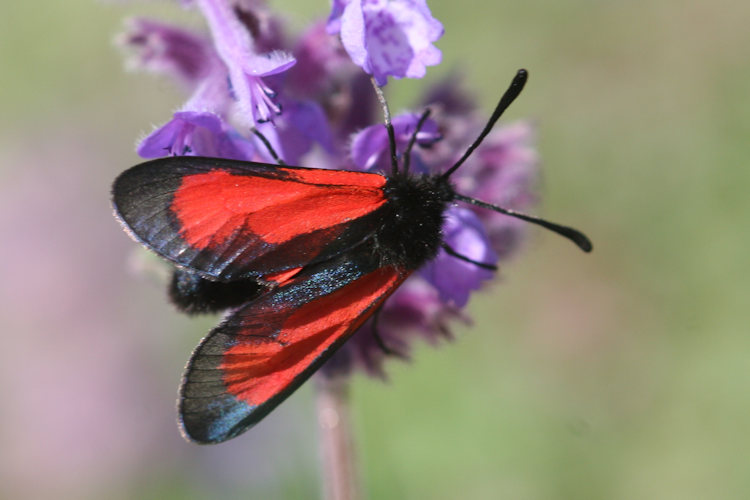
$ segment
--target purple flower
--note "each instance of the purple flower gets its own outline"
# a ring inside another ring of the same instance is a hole
[[[331,0],[331,11],[326,23],[326,29],[329,34],[334,35],[340,32],[341,28],[341,18],[347,5],[352,1],[350,0]]]
[[[138,147],[138,154],[146,158],[154,158],[169,155],[200,155],[249,160],[253,155],[253,145],[244,139],[224,120],[232,104],[226,68],[219,58],[208,39],[182,29],[154,21],[143,19],[136,19],[130,22],[130,28],[121,39],[125,46],[135,49],[136,57],[131,59],[130,65],[166,74],[181,82],[193,92],[190,98],[173,117],[170,121],[158,128],[141,141]]]
[[[334,0],[331,15],[328,21],[328,30],[332,33],[340,32],[342,42],[352,61],[373,76],[379,85],[386,85],[388,75],[397,78],[420,78],[425,75],[426,67],[441,63],[442,53],[432,44],[444,34],[442,24],[433,18],[425,0],[351,0],[347,2],[340,0]]]
[[[259,122],[268,121],[281,112],[281,108],[274,102],[275,92],[264,82],[262,78],[281,73],[293,66],[296,60],[289,54],[281,51],[260,54],[256,53],[252,37],[230,6],[228,2],[220,0],[194,0],[206,19],[211,30],[217,53],[226,66],[231,84],[232,93],[237,102],[238,118],[253,127]]]
[[[313,101],[304,101],[286,100],[284,104],[284,113],[273,123],[263,123],[257,128],[267,138],[278,155],[287,163],[293,165],[298,165],[304,155],[310,152],[314,145],[319,144],[327,154],[333,154],[335,150],[333,139],[326,116],[320,105]],[[266,161],[271,162],[275,161],[267,153],[267,149],[256,141],[257,150]]]
[[[324,97],[321,93],[333,91],[337,82],[344,79],[347,84],[355,74],[361,73],[361,70],[352,64],[341,44],[336,38],[327,34],[324,23],[318,22],[302,34],[293,51],[297,63],[289,72],[289,77],[286,83],[298,95],[302,97]]]
[[[538,154],[532,146],[534,139],[534,126],[526,121],[522,121],[498,128],[490,134],[474,156],[465,165],[461,176],[457,180],[457,185],[461,192],[479,199],[490,200],[494,203],[507,208],[523,211],[535,203],[536,199],[533,190],[537,175]],[[526,225],[523,221],[491,211],[478,209],[477,213],[482,221],[493,247],[502,258],[506,257],[516,249],[520,243]]]
[[[365,171],[374,170],[387,171],[390,166],[388,134],[386,128],[381,124],[376,124],[368,127],[356,134],[352,140],[351,151],[351,158],[356,168]],[[413,135],[419,120],[419,115],[410,113],[396,116],[392,119],[398,152],[403,153]],[[416,145],[429,145],[440,139],[437,123],[428,118],[417,135]]]
[[[168,155],[184,155],[217,157],[240,160],[252,160],[254,152],[254,148],[251,142],[244,139],[227,125],[215,114],[210,112],[179,111],[174,114],[173,119],[157,129],[145,138],[139,145],[137,151],[139,155],[145,158],[156,158]]]
[[[436,257],[420,270],[420,274],[438,291],[441,301],[463,307],[467,304],[471,292],[480,288],[483,281],[494,278],[494,272],[457,258],[441,249]],[[442,229],[445,244],[459,254],[478,262],[493,265],[497,262],[498,257],[491,247],[490,242],[481,221],[471,209],[455,207],[447,209]]]
[[[524,211],[537,202],[533,189],[537,176],[538,155],[533,145],[535,141],[535,128],[530,121],[519,121],[508,125],[498,125],[489,135],[475,153],[452,178],[458,191],[466,195],[508,208]],[[425,162],[435,165],[451,165],[476,137],[485,123],[473,114],[473,99],[462,90],[456,77],[451,75],[426,93],[421,102],[437,111],[434,115],[443,133],[443,139],[435,144],[428,150],[421,150],[420,154]],[[487,210],[472,208],[482,221],[492,247],[501,260],[509,257],[520,244],[527,224],[520,220]]]
[[[230,103],[225,73],[220,67],[214,67],[214,71],[207,74],[197,87],[192,97],[185,103],[180,111],[174,113],[173,119],[158,128],[144,139],[138,146],[138,154],[146,158],[155,158],[167,155],[215,156],[241,160],[251,160],[254,152],[252,144],[240,136],[225,120]]]
[[[245,27],[252,37],[256,51],[261,53],[274,51],[285,47],[284,24],[284,20],[270,11],[265,0],[232,0],[233,10],[236,16]]]
[[[143,18],[135,18],[128,20],[125,33],[119,36],[117,40],[119,45],[132,51],[126,63],[130,69],[143,69],[156,73],[168,74],[192,90],[211,72],[216,63],[215,54],[209,40],[188,30],[157,21]]]
[[[374,376],[385,378],[383,363],[389,354],[384,351],[377,340],[375,330],[382,341],[383,346],[400,357],[408,360],[412,340],[419,336],[434,345],[441,339],[452,340],[451,323],[458,321],[469,323],[468,318],[462,314],[458,308],[441,300],[436,289],[418,275],[409,278],[388,300],[380,312],[377,321],[377,329],[373,318],[366,322],[323,367],[324,373],[330,376],[349,373],[357,369],[362,369]]]
[[[339,151],[344,151],[348,146],[351,134],[376,122],[377,101],[369,78],[360,68],[353,64],[343,48],[339,39],[327,34],[324,22],[318,22],[302,34],[293,51],[297,64],[287,73],[284,83],[284,93],[297,99],[315,101],[325,110],[326,118],[333,137],[334,147]]]

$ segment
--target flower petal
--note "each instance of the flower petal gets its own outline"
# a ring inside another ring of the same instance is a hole
[[[341,17],[347,4],[349,3],[349,0],[332,0],[331,4],[331,12],[326,22],[326,31],[331,35],[337,34],[341,29]]]
[[[216,57],[209,40],[191,31],[162,22],[144,18],[128,19],[125,32],[118,37],[117,41],[119,45],[133,50],[125,63],[129,68],[146,70],[151,72],[168,74],[189,87],[197,86],[214,65]]]
[[[432,284],[438,291],[442,301],[461,307],[465,306],[472,291],[480,288],[482,282],[493,277],[494,272],[483,268],[450,255],[441,249],[436,258],[423,267],[420,274]],[[464,208],[452,207],[447,210],[443,230],[445,243],[459,254],[475,261],[495,265],[498,257],[492,249],[481,222],[474,212]]]
[[[385,378],[383,363],[388,356],[383,347],[404,357],[409,357],[411,339],[420,337],[432,344],[436,344],[439,339],[451,339],[450,324],[455,320],[469,322],[456,308],[441,301],[436,290],[418,275],[412,275],[388,300],[379,313],[376,333],[373,320],[366,322],[334,355],[323,367],[323,372],[327,375],[332,376],[349,373],[357,369],[363,369],[373,376]],[[381,338],[382,347],[376,338],[376,334]]]
[[[329,155],[335,152],[332,135],[325,115],[321,107],[313,101],[296,101],[286,100],[284,104],[284,115],[274,123],[264,123],[257,128],[267,138],[278,155],[287,163],[293,165],[302,164],[301,158],[310,151],[317,142]],[[266,161],[273,162],[273,158],[265,153],[267,147],[256,143],[257,149]]]
[[[138,154],[145,158],[155,158],[171,155],[205,156],[220,157],[231,159],[246,160],[252,159],[254,149],[250,142],[241,137],[224,123],[219,116],[210,112],[180,111],[175,113],[171,120],[157,129],[142,140],[137,149]]]
[[[382,86],[386,84],[388,76],[418,78],[424,77],[426,66],[436,65],[442,60],[441,52],[432,44],[443,35],[443,28],[440,22],[433,18],[424,0],[352,0],[344,7],[340,22],[341,41],[354,63],[360,66]]]
[[[217,53],[227,68],[232,89],[239,111],[238,115],[251,127],[260,122],[268,121],[281,110],[273,100],[275,93],[262,81],[262,77],[278,74],[290,68],[295,62],[292,56],[280,51],[276,51],[263,55],[256,54],[253,38],[227,2],[219,0],[195,0],[207,20],[212,33]]]
[[[367,127],[354,136],[351,147],[351,156],[355,166],[362,170],[386,169],[389,165],[389,159],[390,147],[386,128],[381,123]],[[420,118],[417,114],[407,113],[394,117],[392,121],[397,147],[397,152],[402,153],[409,143]],[[437,123],[428,118],[417,135],[417,145],[428,145],[440,139]],[[412,156],[417,154],[413,149]]]

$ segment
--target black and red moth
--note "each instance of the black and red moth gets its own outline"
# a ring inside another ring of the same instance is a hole
[[[441,230],[444,213],[449,204],[460,201],[491,209],[546,227],[572,240],[585,251],[592,250],[588,238],[574,229],[484,203],[458,194],[448,179],[490,131],[501,114],[518,95],[527,80],[526,70],[520,70],[503,96],[484,130],[455,165],[442,174],[415,176],[408,173],[408,149],[401,169],[395,159],[395,143],[391,139],[392,175],[336,170],[327,170],[189,156],[163,158],[134,166],[116,178],[113,189],[114,211],[132,237],[178,267],[169,290],[175,303],[187,312],[231,310],[224,320],[203,339],[186,366],[179,397],[180,423],[186,438],[201,443],[217,443],[235,437],[257,423],[315,372],[387,299],[411,273],[433,258],[443,244]],[[468,259],[445,248],[457,258]]]

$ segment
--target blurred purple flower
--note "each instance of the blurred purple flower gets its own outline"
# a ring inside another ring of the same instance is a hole
[[[433,18],[425,0],[334,0],[328,23],[328,33],[340,33],[342,42],[352,60],[366,72],[374,77],[379,86],[386,85],[388,75],[397,78],[421,78],[425,75],[426,67],[439,64],[442,58],[441,52],[432,44],[443,35],[443,25]]]
[[[469,322],[468,318],[462,314],[458,308],[440,300],[437,290],[417,274],[407,280],[388,300],[378,315],[377,324],[377,334],[382,340],[383,345],[403,359],[408,359],[413,338],[419,337],[434,345],[441,339],[452,339],[450,324],[456,321]],[[363,369],[370,375],[385,378],[383,363],[388,355],[377,342],[375,335],[375,321],[371,317],[323,367],[324,373],[330,376],[346,374],[358,369]]]
[[[326,23],[326,29],[329,34],[334,35],[339,33],[341,29],[341,18],[347,5],[352,2],[349,0],[331,0],[331,11]]]
[[[478,199],[486,200],[504,207],[524,211],[537,202],[534,192],[538,168],[538,154],[535,149],[535,127],[530,121],[519,121],[511,124],[496,126],[478,149],[452,178],[459,192]],[[464,152],[468,144],[474,140],[483,126],[483,118],[474,115],[474,99],[461,89],[459,78],[450,75],[427,92],[421,101],[423,105],[429,105],[437,112],[433,114],[439,123],[444,138],[427,150],[421,150],[420,155],[430,164],[450,165]],[[483,223],[492,247],[501,260],[509,257],[520,244],[527,225],[523,221],[491,211],[471,207]]]
[[[284,113],[273,123],[261,123],[258,129],[269,141],[276,152],[286,162],[293,165],[300,164],[302,157],[309,153],[315,144],[319,144],[326,153],[333,154],[335,150],[332,136],[326,116],[320,105],[313,101],[284,100]],[[274,162],[273,158],[268,155],[267,150],[263,145],[257,143],[257,150],[263,159],[269,162]]]
[[[170,76],[191,90],[197,87],[218,62],[210,42],[207,38],[182,28],[146,18],[131,18],[126,23],[126,31],[117,38],[118,45],[131,51],[125,63],[128,68],[136,70],[141,69]]]
[[[351,134],[374,123],[377,103],[369,78],[358,66],[354,65],[346,53],[339,39],[327,34],[324,22],[318,22],[302,34],[293,51],[297,64],[289,71],[284,83],[284,92],[298,99],[317,101],[325,111],[337,150],[342,151],[349,143]]]
[[[443,302],[455,304],[460,307],[465,306],[471,291],[479,289],[482,281],[493,277],[492,272],[456,258],[441,250],[436,258],[422,269],[421,273],[438,291]],[[490,242],[479,219],[470,209],[454,207],[450,207],[446,213],[443,229],[444,242],[459,254],[482,263],[494,265],[498,257],[490,247]],[[384,126],[379,124],[368,127],[357,134],[352,141],[351,154],[356,169],[388,171],[389,159],[389,146],[387,132]],[[393,123],[398,153],[402,153],[413,135],[419,120],[419,115],[409,113],[393,117]],[[428,145],[440,139],[437,123],[429,118],[417,134],[417,144]],[[416,172],[429,173],[428,167],[424,165],[418,152],[412,151],[412,159]]]
[[[285,46],[284,25],[284,19],[274,14],[267,6],[267,2],[263,0],[234,0],[232,3],[234,13],[250,34],[252,38],[256,51],[262,53],[277,50]]]
[[[419,102],[419,106],[438,106],[443,114],[455,116],[466,116],[473,112],[476,107],[476,102],[475,97],[462,90],[461,83],[461,77],[456,71],[452,71],[446,76],[426,90]]]
[[[207,38],[195,34],[189,31],[159,22],[139,18],[130,21],[127,32],[119,38],[124,47],[133,49],[135,54],[129,59],[129,65],[134,68],[141,68],[168,75],[180,82],[192,92],[192,96],[173,117],[170,121],[158,128],[141,141],[137,150],[142,157],[155,158],[167,155],[190,155],[219,156],[228,158],[250,160],[253,155],[253,145],[244,139],[223,119],[229,111],[230,97],[226,69]]]
[[[297,63],[289,72],[289,79],[286,83],[296,94],[306,97],[321,97],[318,93],[330,90],[341,72],[348,81],[356,71],[357,74],[360,70],[350,62],[351,61],[338,40],[327,33],[324,22],[318,22],[302,33],[293,51]]]
[[[522,211],[536,203],[533,187],[536,181],[537,173],[538,154],[532,145],[535,135],[533,125],[525,120],[495,129],[487,138],[472,159],[464,165],[462,175],[458,177],[457,184],[460,190],[467,195],[480,199],[489,200],[504,207]],[[488,210],[477,209],[477,213],[482,221],[493,247],[502,258],[509,256],[519,245],[526,225],[523,221]]]
[[[408,340],[414,333],[432,342],[438,337],[437,333],[449,331],[450,322],[458,318],[458,311],[466,305],[472,292],[481,288],[483,283],[493,277],[494,273],[441,251],[411,278],[383,305],[377,330],[386,347],[402,354],[408,353]],[[509,208],[523,209],[535,202],[532,189],[536,176],[537,155],[532,145],[534,138],[533,127],[527,122],[519,122],[506,126],[497,126],[469,160],[451,177],[458,191],[465,195],[487,200]],[[452,165],[479,133],[484,123],[472,113],[471,99],[461,92],[455,79],[449,79],[429,94],[436,100],[434,118],[425,122],[425,142],[412,150],[411,162],[415,172],[432,173],[442,171]],[[445,243],[458,253],[479,262],[495,265],[499,260],[508,258],[518,246],[525,229],[524,222],[494,212],[473,207],[450,207],[446,212],[443,235]],[[370,373],[382,375],[383,351],[374,338],[371,320],[335,355],[328,372],[337,373],[361,367]],[[389,171],[387,132],[382,125],[373,125],[356,134],[352,141],[351,160],[357,169]],[[393,121],[396,134],[397,150],[401,153],[413,133],[418,117],[412,113],[394,117]],[[402,301],[416,294],[401,295],[402,289],[411,290],[414,282],[419,283],[419,301],[408,301],[409,308]],[[434,320],[414,324],[414,317],[430,317]]]

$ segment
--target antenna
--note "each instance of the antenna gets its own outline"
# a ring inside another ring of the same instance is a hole
[[[538,225],[558,234],[568,239],[574,243],[582,250],[587,253],[592,251],[593,246],[589,239],[581,232],[575,229],[548,221],[544,219],[532,216],[490,204],[456,193],[454,198],[472,204],[476,206],[488,209]]]
[[[264,145],[273,159],[277,162],[278,165],[282,166],[287,165],[279,156],[273,147],[268,139],[256,128],[252,128],[251,130],[253,133]]]
[[[469,147],[462,157],[440,177],[446,179],[462,165],[465,161],[481,143],[489,133],[503,113],[518,96],[522,90],[528,78],[528,72],[524,69],[519,69],[509,87],[503,95],[486,125],[475,141]]]
[[[426,108],[421,116],[411,137],[404,154],[403,167],[404,173],[408,173],[410,165],[411,151],[417,139],[417,136],[424,124],[428,117],[430,116],[431,112],[430,108]]]

